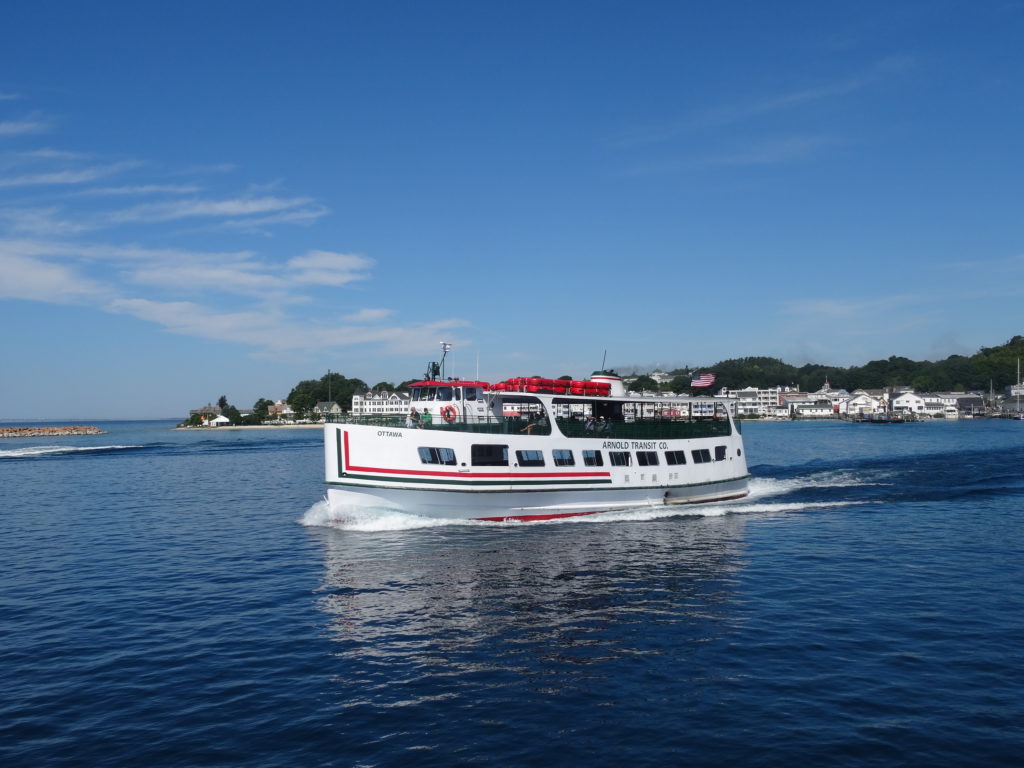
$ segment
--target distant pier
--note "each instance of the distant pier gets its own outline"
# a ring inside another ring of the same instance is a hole
[[[39,437],[51,437],[104,434],[103,430],[94,426],[58,426],[54,427],[0,427],[0,438]]]

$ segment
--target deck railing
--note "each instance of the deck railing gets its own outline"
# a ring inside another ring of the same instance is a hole
[[[601,437],[640,440],[686,439],[729,436],[732,430],[728,419],[683,419],[641,419],[630,421],[607,420],[603,422],[597,421],[590,430],[585,422],[577,420],[558,420],[557,424],[563,434],[571,438],[586,438]]]

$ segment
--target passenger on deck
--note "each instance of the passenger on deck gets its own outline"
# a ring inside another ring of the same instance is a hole
[[[595,431],[596,426],[594,417],[592,414],[587,416],[585,423],[585,431]]]
[[[539,428],[543,431],[549,429],[549,423],[546,412],[542,409],[536,421],[528,424],[519,432],[525,432],[531,435],[534,428]]]
[[[424,410],[421,417],[421,428],[428,428],[432,426],[432,415],[428,410]]]
[[[412,407],[406,419],[406,428],[421,428],[421,416],[415,407]]]

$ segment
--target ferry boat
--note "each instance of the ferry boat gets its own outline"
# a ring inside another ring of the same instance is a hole
[[[719,502],[746,497],[749,477],[741,434],[725,403],[710,397],[629,397],[619,376],[603,370],[584,380],[515,378],[493,384],[474,380],[444,380],[435,376],[411,384],[410,410],[405,416],[348,418],[331,415],[324,429],[327,496],[332,513],[341,514],[349,506],[385,508],[428,517],[502,521],[535,521],[667,505]]]

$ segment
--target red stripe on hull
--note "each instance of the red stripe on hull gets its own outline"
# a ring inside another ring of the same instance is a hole
[[[529,515],[505,515],[497,517],[471,518],[474,520],[480,521],[501,522],[514,520],[527,522],[548,520],[562,518],[600,514],[611,510],[596,510],[591,511]]]

